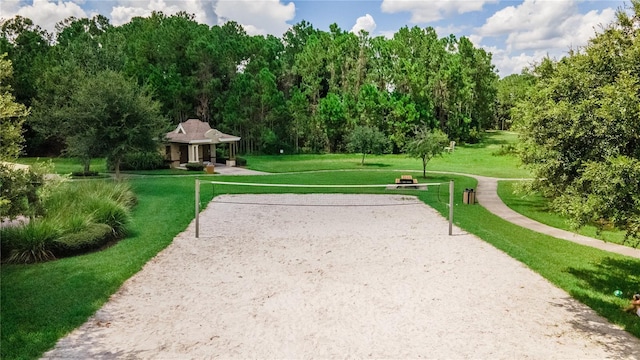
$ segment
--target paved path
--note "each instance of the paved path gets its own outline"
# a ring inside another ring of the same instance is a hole
[[[607,251],[613,252],[632,257],[640,258],[640,249],[638,249],[607,242],[556,228],[546,225],[526,217],[509,208],[499,197],[497,193],[498,181],[502,179],[472,175],[464,175],[476,178],[478,182],[476,196],[479,203],[492,213],[508,221],[531,230],[558,238],[589,246]]]

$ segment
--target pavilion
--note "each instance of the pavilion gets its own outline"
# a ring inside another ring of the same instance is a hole
[[[226,162],[226,166],[235,166],[236,162],[237,144],[241,138],[237,136],[226,134],[218,130],[212,128],[209,124],[198,119],[191,119],[181,122],[173,131],[166,133],[165,159],[171,162],[171,168],[183,167],[187,163],[216,163],[216,145],[221,144],[228,144],[229,148],[229,156]]]

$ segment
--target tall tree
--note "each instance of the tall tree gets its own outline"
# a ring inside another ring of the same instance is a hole
[[[107,70],[90,77],[81,83],[73,95],[70,104],[59,113],[67,119],[66,126],[67,149],[70,153],[86,159],[96,156],[105,156],[110,163],[114,164],[116,177],[119,177],[120,164],[125,155],[134,152],[157,151],[159,144],[170,125],[160,110],[160,104],[152,99],[148,89],[139,86],[119,73]]]
[[[534,75],[527,71],[524,71],[520,74],[512,74],[499,80],[497,87],[496,122],[495,129],[509,130],[515,119],[514,113],[512,115],[512,110],[518,103],[527,99],[528,93],[534,86],[536,79]]]
[[[522,136],[521,158],[533,171],[536,178],[532,186],[554,199],[553,206],[557,209],[571,215],[576,223],[581,224],[587,219],[602,217],[597,223],[601,225],[612,223],[628,230],[628,235],[639,236],[636,230],[640,225],[640,209],[637,198],[637,186],[628,186],[626,182],[631,181],[637,184],[640,154],[640,59],[640,0],[632,0],[631,14],[619,10],[617,20],[592,39],[584,50],[573,52],[556,63],[545,58],[533,71],[539,78],[528,99],[517,107],[517,116],[522,121],[517,124]],[[611,182],[595,175],[594,169],[602,170],[615,167],[619,174],[611,177]],[[620,207],[617,200],[621,198],[629,199],[631,207]],[[608,213],[602,209],[618,209]]]
[[[27,125],[33,131],[30,139],[31,155],[58,155],[64,146],[63,138],[60,134],[61,124],[55,121],[65,122],[64,118],[52,116],[60,108],[67,105],[78,81],[88,75],[110,68],[114,70],[121,68],[122,55],[114,44],[104,40],[104,35],[112,28],[107,19],[101,16],[97,16],[91,19],[77,19],[72,17],[60,22],[56,26],[57,44],[48,51],[39,75],[34,84],[38,94],[32,99],[32,114],[27,120]]]
[[[10,80],[17,102],[30,106],[36,92],[35,86],[36,80],[42,71],[42,64],[44,57],[50,49],[51,35],[36,24],[30,19],[19,16],[2,21],[0,28],[0,35],[3,39],[0,42],[0,54],[4,53],[8,53],[8,59],[12,61],[14,75]]]

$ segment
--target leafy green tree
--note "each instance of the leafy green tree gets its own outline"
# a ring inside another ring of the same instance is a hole
[[[362,155],[361,165],[364,165],[365,158],[366,154],[381,154],[387,152],[389,148],[389,140],[381,131],[376,128],[367,126],[357,126],[350,134],[347,146],[348,151],[352,153],[361,153]]]
[[[628,185],[627,180],[637,183],[640,178],[636,161],[640,158],[640,71],[640,62],[640,1],[632,0],[632,15],[622,11],[618,12],[618,19],[590,41],[583,51],[575,52],[557,62],[545,59],[532,71],[537,77],[537,82],[527,101],[520,103],[516,108],[522,140],[521,160],[532,169],[535,177],[532,187],[551,197],[555,208],[572,216],[575,224],[583,224],[586,219],[597,220],[596,224],[603,226],[612,223],[626,229],[629,236],[637,236],[637,220],[640,209],[634,202],[638,187]],[[632,205],[628,207],[620,205],[621,199],[629,199]],[[596,174],[597,170],[611,175],[607,178]],[[616,169],[618,175],[611,174],[607,169],[611,167]],[[600,179],[607,184],[596,184]]]
[[[430,129],[427,127],[421,127],[416,129],[414,137],[406,143],[405,150],[408,155],[415,158],[419,158],[422,160],[423,172],[423,177],[426,177],[426,167],[429,161],[434,157],[442,154],[444,147],[448,145],[449,139],[445,133],[438,129]]]
[[[116,70],[121,68],[122,54],[113,43],[113,39],[105,39],[106,33],[112,29],[107,19],[101,16],[97,16],[91,19],[79,19],[72,17],[57,24],[57,44],[48,51],[41,71],[35,83],[37,94],[32,100],[31,113],[26,123],[30,130],[30,138],[28,143],[31,155],[59,155],[64,148],[64,138],[62,131],[65,119],[54,114],[61,108],[67,106],[78,83],[83,81],[85,77],[106,69]]]
[[[304,141],[304,135],[311,118],[306,96],[296,87],[291,90],[291,95],[286,104],[288,111],[291,115],[292,121],[290,128],[291,136],[293,140],[293,146],[296,153],[299,153]]]
[[[28,109],[23,105],[16,102],[9,85],[5,85],[11,77],[13,72],[11,61],[6,59],[6,54],[1,54],[0,59],[0,145],[0,202],[0,218],[7,217],[13,219],[19,215],[34,216],[39,209],[40,198],[38,191],[43,186],[45,167],[37,166],[26,169],[16,168],[12,162],[16,160],[21,152],[23,140],[22,127],[25,118],[28,114]]]
[[[389,127],[390,139],[396,147],[396,148],[400,150],[404,149],[405,144],[412,131],[417,125],[420,119],[420,114],[414,102],[412,102],[409,96],[395,93],[390,96],[389,105],[390,110],[387,119],[387,126]]]
[[[339,149],[343,137],[347,130],[347,123],[345,111],[342,101],[339,96],[334,93],[329,93],[325,98],[321,99],[318,107],[318,111],[317,115],[322,123],[326,131],[330,147],[330,151],[335,151]]]
[[[30,19],[19,16],[15,16],[14,18],[3,20],[0,25],[0,54],[4,53],[8,53],[8,59],[12,61],[12,65],[14,70],[14,76],[9,80],[14,92],[14,95],[19,103],[31,106],[30,102],[36,93],[36,81],[42,72],[43,60],[50,49],[51,35],[41,28]]]
[[[46,72],[48,55],[51,49],[51,35],[37,25],[30,19],[19,16],[13,18],[0,21],[0,54],[8,53],[7,59],[11,60],[14,74],[6,83],[12,86],[12,93],[18,103],[22,104],[33,109],[33,101],[38,92],[38,83],[42,74]],[[23,127],[25,137],[24,148],[26,153],[33,155],[35,150],[39,147],[41,140],[33,130],[27,119]]]
[[[148,89],[139,86],[119,73],[111,71],[102,71],[81,83],[72,96],[70,104],[58,113],[67,119],[65,132],[67,149],[69,153],[86,160],[98,155],[106,157],[109,163],[114,164],[116,177],[120,176],[120,163],[127,154],[134,152],[148,152],[157,151],[159,144],[169,127],[169,123],[160,111],[160,104],[151,97]]]
[[[491,62],[491,54],[475,48],[468,39],[450,36],[439,39],[434,28],[401,28],[392,39],[371,36],[363,31],[355,35],[332,23],[328,32],[315,29],[307,21],[296,24],[279,39],[273,36],[249,36],[239,24],[231,21],[211,27],[197,23],[194,16],[183,12],[169,16],[157,11],[146,17],[136,17],[122,26],[112,26],[105,17],[70,18],[58,24],[53,35],[47,34],[29,20],[18,17],[2,24],[0,51],[7,51],[16,68],[15,95],[18,101],[33,110],[26,123],[27,151],[61,148],[66,134],[62,131],[66,120],[56,112],[69,107],[73,93],[86,79],[106,70],[120,72],[152,90],[153,98],[161,103],[161,111],[174,123],[193,117],[209,122],[212,126],[242,136],[240,151],[249,152],[287,148],[312,152],[344,150],[347,142],[345,135],[357,125],[376,127],[392,139],[396,151],[401,151],[415,124],[438,127],[457,140],[472,141],[479,132],[493,123],[497,76]],[[82,154],[89,155],[89,145]]]
[[[527,99],[528,92],[534,87],[536,80],[536,76],[526,71],[520,74],[512,74],[499,80],[497,88],[496,121],[495,129],[509,130],[514,120],[512,110],[518,103]]]
[[[0,161],[10,161],[16,159],[20,154],[24,140],[22,132],[22,128],[25,118],[28,114],[28,109],[23,105],[16,102],[11,90],[11,86],[5,85],[12,76],[13,72],[11,61],[6,59],[6,53],[0,56],[0,144],[2,144],[0,152]]]
[[[602,228],[613,226],[627,230],[625,240],[635,247],[640,246],[640,182],[637,177],[640,173],[640,160],[624,156],[608,157],[602,162],[590,162],[586,163],[581,177],[563,194],[554,200],[554,206],[562,211],[560,212],[571,219],[571,226],[580,227],[587,224],[595,224]]]

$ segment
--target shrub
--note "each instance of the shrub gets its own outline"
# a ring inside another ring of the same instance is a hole
[[[202,163],[187,163],[186,166],[187,170],[192,171],[203,171],[204,167],[204,164]]]
[[[38,220],[30,222],[23,227],[11,228],[6,234],[3,230],[2,237],[8,236],[8,238],[3,240],[3,244],[6,250],[8,250],[7,259],[7,263],[24,264],[46,261],[56,259],[51,249],[53,242],[60,236],[60,230],[53,222],[44,220]]]
[[[499,149],[493,152],[492,155],[497,156],[516,154],[516,147],[512,144],[508,144],[506,145],[501,145]]]
[[[467,139],[467,142],[471,144],[476,144],[481,142],[483,133],[479,131],[475,128],[472,128],[469,132]]]
[[[245,158],[237,157],[236,160],[236,165],[239,166],[246,166],[247,164],[247,160]]]
[[[0,163],[0,217],[14,218],[19,215],[32,216],[38,215],[41,210],[41,199],[39,193],[45,184],[44,175],[49,169],[46,164],[41,164],[33,166],[28,169],[17,169],[6,163]]]
[[[96,171],[75,171],[77,172],[72,172],[71,175],[73,177],[95,177],[99,176],[99,173]]]
[[[95,224],[90,224],[85,228],[77,232],[71,232],[61,236],[57,239],[53,241],[52,248],[56,256],[69,256],[97,249],[106,244],[109,240],[113,239],[112,227],[106,224]]]
[[[154,170],[168,167],[164,160],[163,156],[158,152],[133,152],[125,155],[120,164],[120,170]],[[114,170],[115,166],[110,160],[107,165],[110,170]]]

